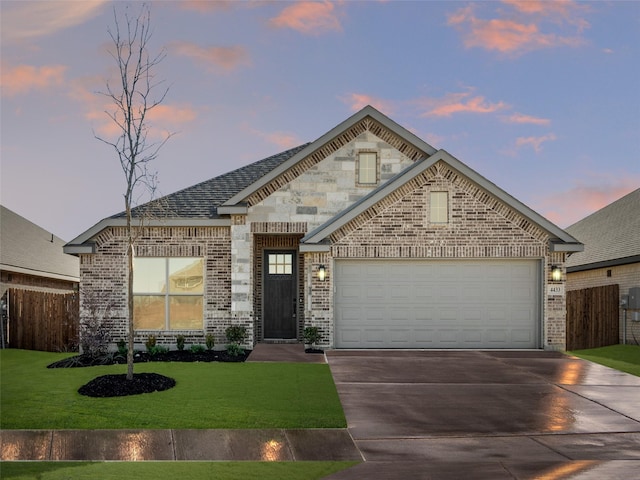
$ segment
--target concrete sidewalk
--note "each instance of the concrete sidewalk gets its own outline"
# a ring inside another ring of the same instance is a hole
[[[1,461],[21,461],[25,460],[48,461],[246,461],[363,461],[347,429],[288,429],[236,430],[219,429],[213,430],[164,430],[5,430],[0,432]]]

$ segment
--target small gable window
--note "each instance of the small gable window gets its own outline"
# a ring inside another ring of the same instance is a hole
[[[438,223],[443,224],[448,222],[448,193],[445,191],[431,191],[430,194],[430,223]]]
[[[357,172],[357,183],[360,185],[376,185],[378,182],[378,160],[376,152],[362,151],[358,153]]]

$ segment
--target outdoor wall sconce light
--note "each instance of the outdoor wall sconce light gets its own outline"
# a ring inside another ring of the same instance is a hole
[[[558,266],[552,266],[551,271],[551,276],[553,281],[560,281],[562,278],[562,269]]]
[[[318,278],[320,281],[324,281],[326,277],[326,270],[324,265],[320,265],[318,269],[318,275],[317,273]]]

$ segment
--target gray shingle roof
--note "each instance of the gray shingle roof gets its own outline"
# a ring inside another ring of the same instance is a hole
[[[55,278],[61,278],[72,281],[78,281],[79,275],[79,263],[78,258],[63,253],[64,241],[37,225],[3,206],[0,206],[0,265],[3,270],[26,273],[34,275]]]
[[[584,270],[588,264],[596,268],[603,266],[626,263],[640,257],[640,188],[617,200],[567,228],[566,231],[586,245],[584,251],[570,256],[567,262],[568,271]]]
[[[236,194],[287,160],[306,147],[307,143],[256,162],[227,173],[192,186],[137,207],[133,209],[134,217],[142,211],[148,214],[161,217],[200,218],[208,218],[212,219],[219,218],[217,207]],[[109,217],[114,219],[125,217],[125,211]]]

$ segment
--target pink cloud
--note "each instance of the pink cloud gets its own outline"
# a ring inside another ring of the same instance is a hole
[[[552,1],[546,0],[502,0],[502,3],[510,6],[519,12],[530,15],[535,15],[545,17],[549,17],[557,22],[566,22],[578,26],[581,30],[590,26],[589,23],[580,15],[589,11],[589,6],[584,3],[580,3],[570,0],[556,0]]]
[[[107,114],[114,114],[117,110],[109,98],[96,92],[105,90],[102,79],[95,77],[87,77],[71,82],[69,95],[71,98],[81,104],[84,110],[84,116],[92,125],[97,135],[107,139],[118,137],[122,132],[119,126]],[[188,104],[174,104],[162,103],[147,112],[150,140],[165,137],[167,132],[178,132],[185,125],[195,120],[198,115],[197,110]],[[119,113],[115,118],[120,118]]]
[[[242,66],[246,66],[251,64],[250,56],[247,50],[243,47],[238,45],[229,47],[223,47],[215,46],[206,48],[189,42],[176,42],[171,46],[178,54],[190,57],[197,62],[209,67],[214,66],[222,69],[227,72],[232,71]]]
[[[33,90],[45,90],[52,86],[61,86],[64,82],[64,74],[67,67],[62,65],[53,65],[37,67],[29,65],[20,65],[13,67],[3,64],[0,76],[0,83],[2,87],[2,95],[9,97],[27,93]]]
[[[300,1],[292,4],[283,9],[278,16],[270,20],[270,24],[277,28],[290,28],[304,34],[321,34],[330,31],[341,31],[342,27],[335,10],[335,4],[328,1],[321,2],[309,1]]]
[[[486,114],[510,108],[510,106],[502,101],[495,103],[488,102],[485,97],[477,95],[474,97],[471,90],[467,92],[455,93],[450,93],[441,99],[434,99],[430,98],[417,100],[415,103],[423,110],[422,116],[450,117],[452,115],[458,113],[473,113]]]
[[[568,1],[559,6],[544,7],[548,4],[554,4],[558,2],[530,2],[519,1],[506,3],[514,8],[526,18],[518,20],[513,18],[495,18],[487,20],[477,17],[475,11],[476,4],[459,9],[448,16],[448,24],[457,27],[464,35],[464,43],[467,48],[477,47],[509,54],[518,54],[537,49],[561,46],[570,46],[574,47],[584,44],[584,40],[578,36],[559,35],[555,33],[542,33],[539,23],[534,23],[543,12],[546,18],[556,12],[551,21],[578,25],[579,31],[589,26],[587,22],[573,17],[564,12],[570,9]],[[531,18],[533,13],[537,14],[535,19]],[[557,12],[563,12],[560,17]]]
[[[272,133],[266,133],[261,136],[270,143],[274,144],[281,148],[285,149],[292,148],[303,143],[293,134],[282,132],[274,132]]]
[[[271,144],[276,145],[278,148],[287,149],[300,145],[305,142],[300,141],[298,137],[294,134],[286,132],[266,132],[255,129],[247,124],[243,124],[242,128],[251,135],[256,136]]]
[[[551,123],[550,119],[535,117],[528,115],[517,113],[512,114],[512,115],[504,117],[504,119],[507,123],[522,124],[547,125]]]
[[[553,141],[557,139],[556,135],[552,133],[546,135],[538,137],[518,137],[516,140],[516,148],[520,148],[526,146],[531,146],[537,153],[541,151],[543,142]]]
[[[83,23],[99,15],[107,4],[109,0],[86,0],[81,2],[77,1],[41,1],[3,2],[2,20],[3,36],[3,41],[16,41],[47,36]]]
[[[636,189],[640,183],[640,176],[634,175],[619,178],[602,174],[595,174],[584,180],[578,180],[567,190],[541,198],[536,203],[535,209],[554,223],[564,228],[573,224]]]
[[[223,11],[230,10],[234,6],[240,4],[241,2],[230,0],[218,0],[214,1],[210,0],[182,0],[176,5],[186,10],[196,11],[202,13],[206,13],[216,11]]]
[[[360,110],[366,106],[370,105],[380,111],[388,115],[393,113],[395,109],[393,103],[393,102],[375,97],[365,94],[355,93],[351,93],[342,98],[342,101],[349,106],[350,110],[355,112]]]

